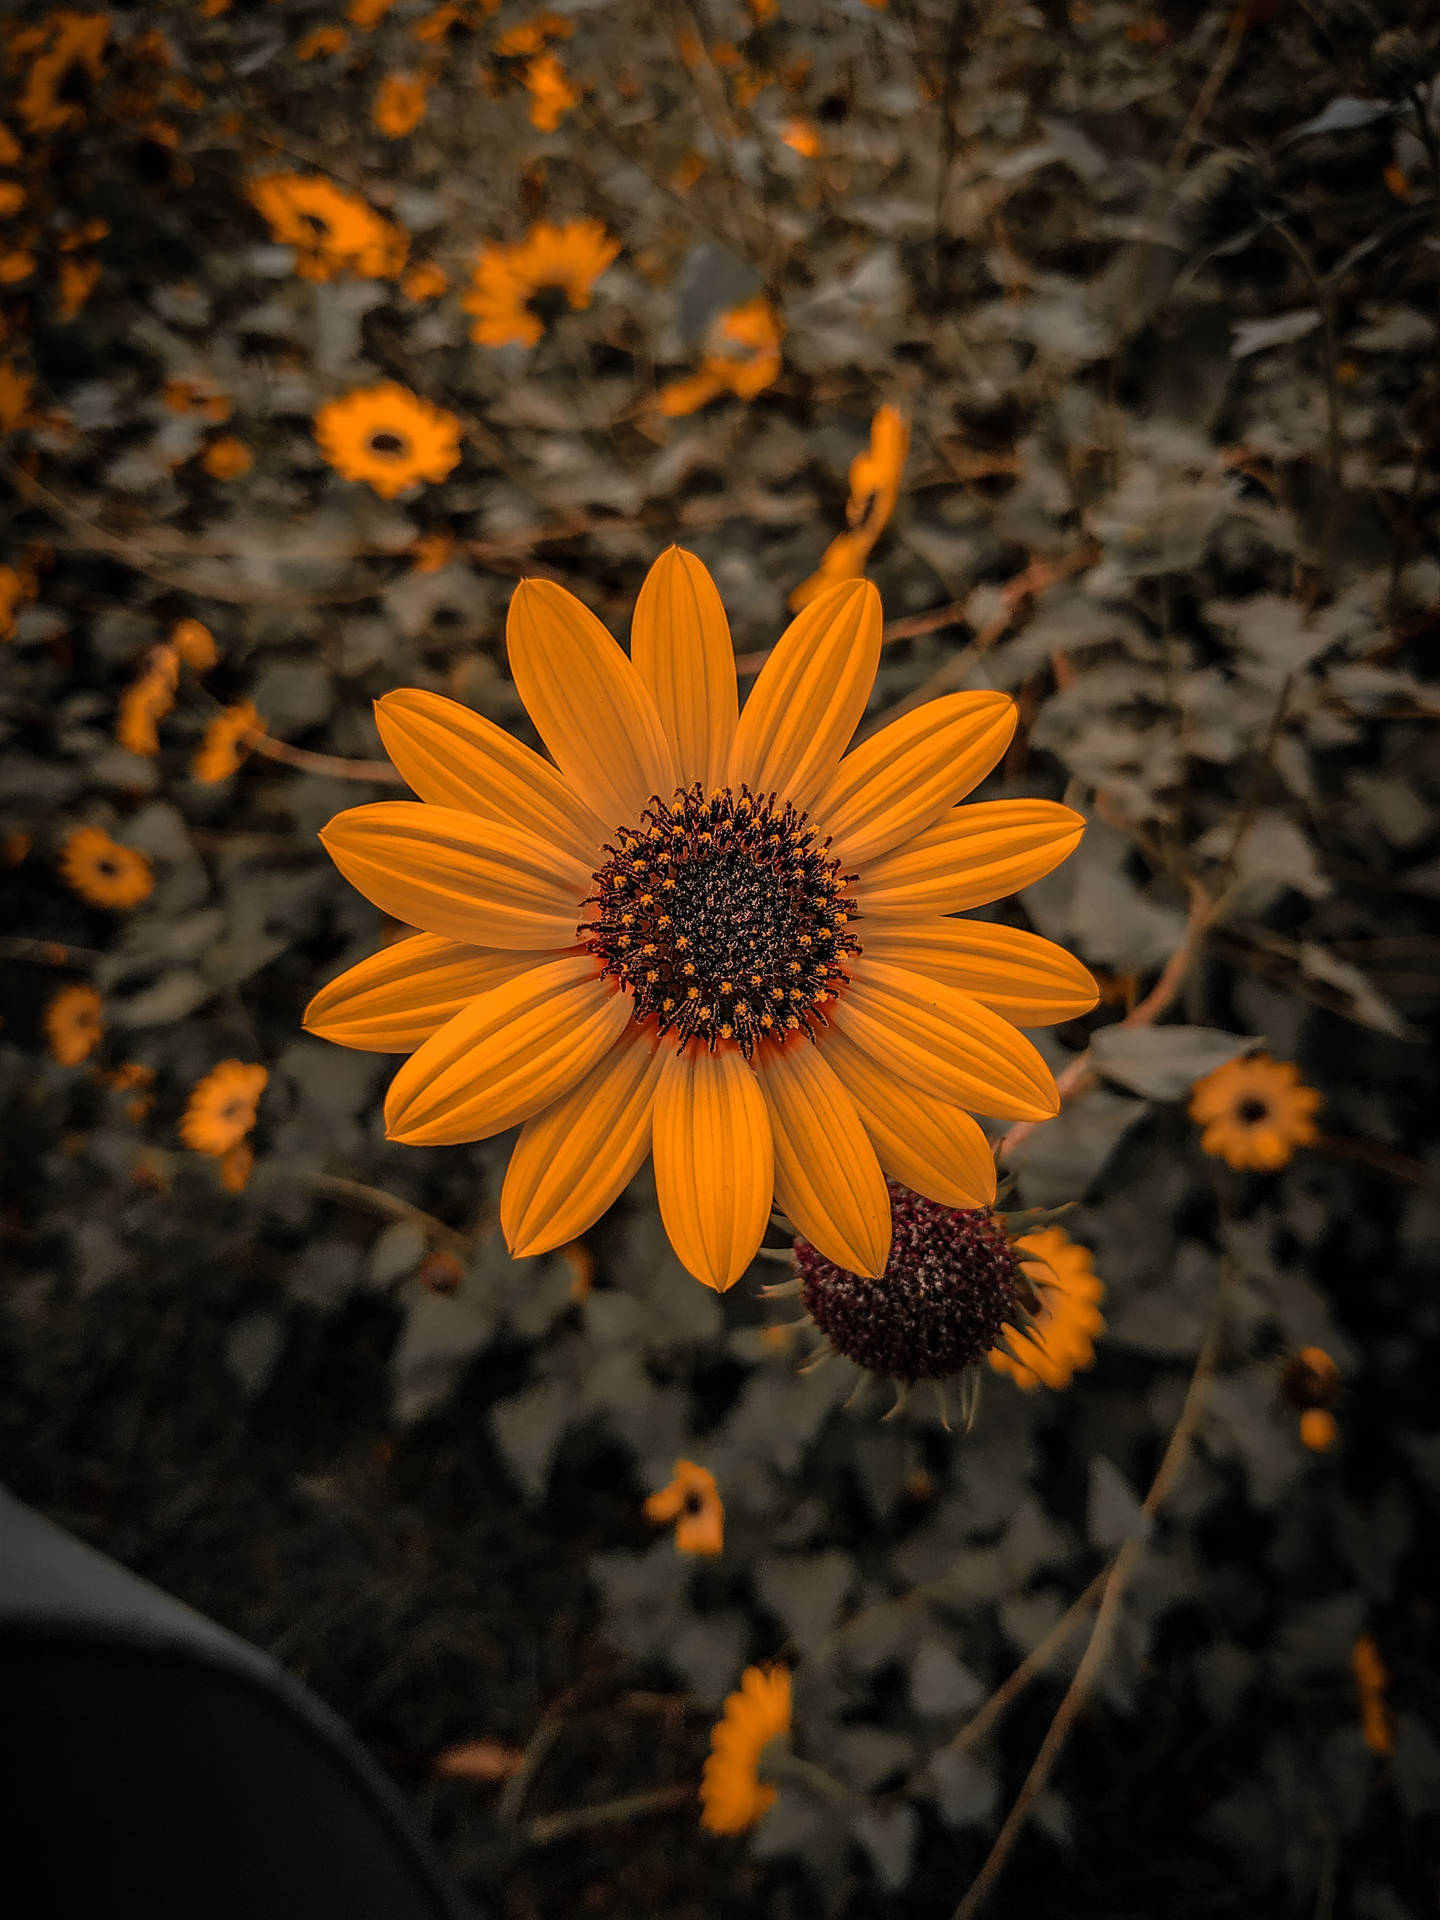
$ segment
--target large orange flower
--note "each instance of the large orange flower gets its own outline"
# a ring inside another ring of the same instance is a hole
[[[1046,874],[1077,845],[1084,822],[1055,802],[1016,799],[956,806],[1003,754],[1016,718],[1001,692],[954,693],[911,712],[844,753],[868,702],[882,641],[879,595],[863,580],[829,589],[791,622],[739,712],[731,638],[715,584],[695,557],[672,548],[651,569],[635,610],[629,659],[582,603],[551,581],[522,581],[507,621],[511,674],[554,764],[471,711],[428,691],[395,691],[377,706],[385,747],[423,804],[384,801],[342,812],[321,836],[341,871],[383,911],[421,930],[331,982],[308,1008],[307,1027],[344,1045],[408,1053],[385,1102],[389,1137],[418,1145],[479,1140],[522,1124],[501,1199],[502,1226],[517,1256],[562,1246],[592,1224],[652,1152],[662,1219],[689,1271],[718,1290],[732,1285],[756,1254],[775,1199],[808,1241],[852,1273],[879,1275],[889,1255],[890,1207],[883,1171],[948,1206],[981,1208],[995,1195],[993,1158],[969,1110],[1010,1118],[1049,1118],[1059,1106],[1050,1070],[1015,1026],[1067,1019],[1095,1003],[1094,982],[1065,952],[1027,932],[951,918]]]

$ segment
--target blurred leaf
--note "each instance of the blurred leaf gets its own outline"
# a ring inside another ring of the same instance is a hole
[[[943,1716],[974,1711],[984,1697],[984,1689],[972,1672],[965,1667],[946,1643],[932,1638],[922,1641],[910,1666],[910,1700],[913,1711],[923,1716]]]
[[[851,1556],[838,1548],[812,1555],[767,1554],[756,1561],[754,1571],[756,1589],[761,1602],[780,1619],[797,1648],[804,1652],[813,1648],[833,1626],[844,1598],[855,1581],[855,1568]]]
[[[574,1412],[574,1397],[568,1388],[557,1382],[542,1380],[514,1397],[498,1402],[489,1413],[490,1424],[502,1454],[521,1486],[535,1501],[543,1498],[556,1451]],[[478,1331],[483,1314],[477,1311],[474,1347],[480,1346],[489,1335]],[[437,1304],[454,1305],[442,1299]]]
[[[1216,1029],[1186,1026],[1127,1026],[1118,1024],[1100,1030],[1091,1037],[1090,1050],[1093,1063],[1104,1076],[1137,1093],[1161,1100],[1177,1100],[1187,1096],[1197,1079],[1262,1044],[1257,1038],[1229,1034]]]
[[[891,1806],[866,1808],[855,1821],[854,1831],[876,1871],[877,1877],[886,1892],[895,1893],[906,1885],[911,1875],[915,1844],[918,1837],[919,1821],[915,1808],[902,1802]]]
[[[1103,1552],[1113,1552],[1127,1541],[1148,1537],[1152,1522],[1125,1476],[1104,1455],[1093,1455],[1089,1465],[1089,1488],[1087,1512],[1087,1532],[1091,1544]]]
[[[1321,318],[1318,308],[1307,307],[1267,318],[1232,322],[1231,358],[1240,359],[1278,345],[1288,344],[1306,336],[1319,326]]]
[[[1338,96],[1330,101],[1320,113],[1281,136],[1281,145],[1309,136],[1336,134],[1360,129],[1390,116],[1395,110],[1391,103],[1382,100],[1366,99],[1349,96]]]
[[[955,1827],[989,1827],[999,1796],[999,1783],[990,1769],[967,1751],[947,1746],[935,1753],[928,1764],[926,1775],[939,1811],[948,1825]]]
[[[1068,1101],[1057,1118],[1040,1123],[1006,1160],[1016,1171],[1019,1194],[1026,1205],[1051,1206],[1082,1198],[1123,1135],[1150,1110],[1150,1103],[1101,1089],[1086,1090]]]

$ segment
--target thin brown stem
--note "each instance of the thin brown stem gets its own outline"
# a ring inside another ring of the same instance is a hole
[[[589,1806],[582,1806],[534,1819],[524,1830],[524,1840],[533,1846],[545,1845],[576,1833],[618,1824],[651,1813],[681,1806],[695,1799],[695,1788],[690,1785],[676,1785],[622,1797]]]
[[[383,1218],[413,1225],[436,1247],[464,1261],[473,1254],[475,1242],[472,1238],[448,1226],[436,1217],[388,1192],[344,1177],[314,1172],[309,1177],[311,1185],[327,1197],[354,1205]]]
[[[245,737],[247,744],[258,755],[299,770],[337,778],[389,785],[405,786],[405,780],[387,760],[351,759],[301,749],[275,739],[258,728]]]

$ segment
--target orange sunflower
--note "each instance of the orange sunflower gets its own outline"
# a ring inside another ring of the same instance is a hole
[[[356,391],[323,405],[315,414],[314,431],[324,457],[344,479],[368,482],[381,497],[392,498],[419,481],[442,482],[460,460],[460,422],[455,415],[437,407],[392,381]]]
[[[1320,1092],[1302,1084],[1295,1064],[1277,1061],[1265,1054],[1253,1054],[1225,1064],[1196,1083],[1189,1108],[1190,1116],[1202,1125],[1201,1148],[1238,1170],[1275,1171],[1289,1163],[1297,1146],[1312,1144],[1319,1137],[1313,1116],[1323,1101]]]
[[[193,1088],[179,1131],[186,1146],[217,1157],[225,1156],[242,1143],[255,1124],[258,1102],[269,1079],[265,1067],[232,1059],[222,1061]]]
[[[716,1834],[739,1834],[757,1823],[773,1804],[777,1789],[759,1778],[762,1753],[769,1742],[788,1733],[791,1726],[791,1679],[788,1669],[746,1667],[740,1690],[727,1696],[724,1717],[712,1730],[710,1754],[705,1763],[700,1791],[703,1827]]]
[[[52,1055],[60,1065],[70,1067],[84,1063],[103,1036],[102,1016],[103,1002],[98,991],[89,985],[75,984],[62,989],[48,1002],[43,1017],[43,1027]]]
[[[529,303],[547,288],[562,291],[573,311],[590,307],[594,283],[619,255],[619,245],[597,219],[578,219],[560,226],[538,221],[524,240],[510,245],[491,243],[484,248],[474,270],[472,288],[463,298],[464,309],[474,317],[470,335],[477,344],[499,347],[514,341],[532,348],[544,335],[544,322]]]
[[[343,190],[323,176],[280,172],[252,181],[247,190],[249,198],[270,226],[275,239],[296,249],[296,274],[315,281],[325,281],[344,271],[371,278],[389,277],[402,271],[408,251],[408,236],[372,210],[364,200]]]
[[[504,1186],[500,1217],[513,1253],[528,1256],[575,1239],[606,1209],[652,1151],[662,1219],[684,1265],[717,1291],[731,1286],[756,1254],[775,1198],[804,1236],[838,1265],[867,1276],[886,1268],[891,1210],[883,1170],[948,1206],[982,1207],[994,1196],[994,1161],[969,1109],[1004,1117],[1047,1119],[1060,1105],[1050,1069],[1014,1025],[1060,1021],[1095,1004],[1093,982],[1065,952],[1027,932],[952,918],[1050,872],[1080,841],[1083,819],[1050,800],[1006,800],[956,806],[1003,754],[1015,725],[1015,704],[1001,692],[950,694],[896,720],[844,755],[868,701],[882,643],[879,595],[864,581],[832,588],[794,620],[770,655],[741,714],[729,628],[713,580],[695,557],[673,548],[652,567],[634,612],[629,659],[581,602],[549,580],[523,580],[511,601],[507,632],[511,674],[554,764],[480,716],[429,691],[395,691],[376,708],[384,746],[423,804],[379,802],[340,813],[321,835],[341,871],[384,912],[420,930],[322,989],[305,1014],[309,1030],[343,1044],[413,1054],[392,1083],[385,1109],[390,1138],[421,1146],[484,1139],[524,1122]]]
[[[74,829],[62,844],[59,862],[60,877],[89,903],[101,907],[124,909],[138,904],[153,891],[155,875],[145,854],[115,842],[102,828],[85,826]]]
[[[1013,1243],[1023,1256],[1020,1266],[1036,1285],[1040,1303],[1026,1332],[1011,1331],[1006,1338],[1010,1352],[998,1347],[988,1353],[992,1369],[1006,1374],[1028,1392],[1042,1384],[1055,1390],[1068,1386],[1075,1373],[1094,1363],[1094,1338],[1106,1325],[1098,1307],[1106,1288],[1094,1273],[1090,1251],[1074,1242],[1060,1227],[1049,1227],[1020,1237]]]

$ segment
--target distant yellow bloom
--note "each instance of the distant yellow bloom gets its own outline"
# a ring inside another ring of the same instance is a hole
[[[714,1476],[710,1471],[687,1460],[677,1460],[671,1483],[648,1497],[644,1509],[647,1519],[656,1524],[675,1522],[675,1544],[677,1551],[685,1554],[714,1555],[723,1551],[724,1509]]]
[[[400,283],[401,291],[405,298],[418,303],[439,297],[449,289],[449,278],[443,269],[435,262],[422,262],[414,265],[406,271]]]
[[[493,44],[494,53],[503,58],[526,57],[543,52],[550,41],[568,38],[573,32],[573,23],[567,16],[547,11],[537,15],[527,22],[518,24],[497,36]]]
[[[424,119],[427,105],[429,82],[424,76],[392,74],[384,79],[376,95],[372,110],[372,121],[378,131],[392,139],[407,136]]]
[[[102,828],[85,826],[74,829],[63,842],[58,863],[62,879],[93,906],[126,909],[145,899],[153,891],[155,875],[145,854],[115,842]]]
[[[796,612],[830,586],[863,573],[871,551],[895,509],[909,446],[909,424],[895,406],[881,405],[871,423],[869,447],[852,461],[849,476],[849,496],[846,510],[850,531],[835,538],[827,549],[816,572],[795,588],[789,597],[789,607]]]
[[[298,61],[307,61],[318,57],[331,56],[345,51],[349,44],[349,35],[343,27],[333,24],[316,27],[303,37],[296,47],[295,54]]]
[[[35,255],[22,247],[0,252],[0,285],[18,285],[34,273],[37,263]]]
[[[168,638],[169,642],[184,663],[199,672],[207,671],[216,664],[218,653],[212,632],[201,622],[193,617],[184,617],[173,622]]]
[[[394,4],[394,0],[348,0],[347,17],[351,23],[362,30],[370,30],[382,20]]]
[[[869,582],[848,582],[808,607],[779,639],[740,713],[732,641],[716,587],[698,559],[673,548],[652,567],[634,612],[629,658],[579,600],[543,578],[520,583],[507,626],[510,674],[555,764],[478,715],[431,692],[397,690],[376,709],[383,744],[422,804],[381,802],[342,812],[321,835],[341,871],[385,913],[422,932],[350,970],[319,993],[305,1014],[308,1029],[341,1044],[408,1053],[385,1102],[389,1137],[423,1146],[490,1138],[524,1121],[500,1200],[501,1225],[517,1258],[565,1244],[596,1220],[653,1151],[661,1216],[681,1261],[704,1283],[723,1291],[750,1265],[776,1202],[810,1242],[855,1275],[884,1272],[892,1215],[882,1167],[949,1204],[984,1205],[993,1196],[994,1162],[970,1110],[1012,1118],[1050,1118],[1059,1106],[1051,1071],[1012,1021],[1041,1025],[1094,1005],[1093,982],[1065,953],[1029,933],[945,917],[1007,895],[1053,869],[1079,843],[1084,820],[1053,801],[1012,799],[958,806],[1003,754],[1016,724],[1014,702],[998,692],[953,693],[892,723],[844,754],[868,701],[880,654],[881,604]]]
[[[1394,1742],[1393,1724],[1387,1700],[1389,1674],[1375,1639],[1369,1633],[1358,1636],[1352,1650],[1352,1669],[1358,1697],[1362,1735],[1367,1746],[1377,1756],[1383,1757],[1392,1753]]]
[[[64,8],[55,10],[39,25],[12,35],[11,57],[31,58],[25,83],[15,103],[19,118],[33,134],[51,134],[79,125],[84,119],[83,108],[64,95],[73,70],[79,67],[92,82],[101,79],[104,53],[109,34],[109,16],[102,13],[82,15]]]
[[[23,158],[23,150],[15,136],[4,122],[0,122],[0,165],[18,166]]]
[[[0,565],[0,639],[11,639],[16,629],[16,617],[21,606],[34,599],[39,586],[33,569],[26,567],[17,568],[6,563]]]
[[[243,1192],[251,1175],[255,1158],[253,1146],[247,1141],[243,1141],[220,1154],[218,1168],[221,1184],[227,1193],[238,1194]]]
[[[315,414],[314,433],[326,460],[346,479],[368,483],[382,498],[393,498],[416,482],[442,482],[460,460],[460,420],[392,381],[357,391],[323,405]]]
[[[126,751],[141,757],[153,757],[159,753],[158,723],[174,708],[178,671],[177,655],[172,647],[161,645],[151,649],[142,672],[126,689],[121,698],[116,731],[117,741]]]
[[[253,454],[244,442],[233,436],[221,436],[210,442],[201,457],[201,467],[213,478],[223,482],[242,477],[253,466]]]
[[[571,83],[560,60],[553,53],[543,53],[531,59],[524,69],[523,82],[531,97],[529,116],[533,125],[540,131],[551,132],[556,130],[565,116],[580,102],[581,94]]]
[[[83,308],[100,280],[102,269],[101,263],[94,259],[83,261],[73,258],[65,258],[60,261],[57,277],[58,316],[62,322],[73,319]]]
[[[229,419],[232,409],[229,399],[206,380],[187,376],[176,376],[167,380],[162,390],[162,402],[169,410],[184,415],[194,415],[219,425]]]
[[[703,1828],[718,1834],[740,1834],[759,1822],[777,1797],[775,1787],[761,1780],[759,1772],[764,1747],[771,1741],[789,1733],[791,1725],[791,1684],[789,1671],[779,1666],[766,1669],[746,1667],[740,1689],[727,1697],[723,1719],[712,1729],[710,1754],[704,1766],[700,1791]]]
[[[9,361],[0,361],[0,433],[17,431],[28,423],[30,416],[30,403],[33,386],[33,376],[20,371]]]
[[[228,707],[209,724],[191,764],[191,778],[202,784],[216,784],[232,776],[242,762],[255,734],[264,730],[253,703],[245,702]]]
[[[1300,1415],[1299,1428],[1301,1442],[1308,1450],[1318,1452],[1328,1451],[1334,1444],[1338,1436],[1338,1426],[1334,1414],[1327,1408],[1306,1408]]]
[[[620,247],[597,219],[578,219],[559,226],[543,221],[536,223],[524,240],[513,244],[490,243],[483,249],[475,268],[472,286],[461,304],[474,318],[470,336],[478,345],[499,346],[514,342],[530,347],[539,343],[545,327],[529,304],[543,289],[554,288],[563,292],[572,310],[584,310],[590,306],[595,282],[617,257]]]
[[[452,27],[466,24],[464,15],[460,7],[446,0],[442,4],[416,22],[411,29],[412,37],[423,43],[437,44],[446,41]]]
[[[89,985],[72,985],[62,989],[49,1001],[43,1016],[43,1025],[50,1051],[61,1066],[72,1067],[85,1062],[103,1036],[101,995]]]
[[[1238,1170],[1275,1171],[1289,1163],[1297,1146],[1312,1144],[1319,1135],[1313,1116],[1323,1101],[1320,1092],[1302,1084],[1295,1064],[1278,1062],[1266,1054],[1252,1054],[1225,1064],[1196,1083],[1189,1108],[1190,1117],[1202,1125],[1201,1148]]]
[[[1040,1307],[1027,1331],[1012,1331],[1008,1339],[1009,1352],[997,1346],[988,1356],[991,1369],[1006,1374],[1028,1392],[1043,1384],[1055,1390],[1067,1386],[1075,1373],[1093,1364],[1095,1338],[1106,1325],[1098,1307],[1106,1289],[1093,1272],[1091,1252],[1074,1242],[1060,1227],[1050,1227],[1018,1237],[1013,1244],[1025,1255],[1020,1266],[1035,1284],[1040,1298]]]
[[[749,402],[775,382],[780,370],[783,328],[778,315],[765,297],[758,296],[722,314],[712,327],[709,343],[698,374],[669,383],[661,389],[658,399],[660,411],[671,418],[691,414],[726,392]]]
[[[269,1078],[265,1067],[230,1059],[221,1062],[193,1089],[179,1128],[183,1142],[194,1150],[221,1157],[241,1143],[255,1125],[258,1103]]]
[[[344,271],[368,278],[387,278],[401,273],[409,248],[408,236],[369,207],[363,200],[340,189],[324,176],[276,172],[250,182],[247,195],[270,226],[277,241],[295,248],[297,275],[322,282]]]
[[[782,143],[803,158],[810,159],[817,157],[821,150],[822,143],[818,128],[811,121],[801,118],[790,118],[782,124],[780,135]]]
[[[8,181],[0,181],[0,217],[9,217],[18,211],[25,204],[26,196],[25,189],[16,182]]]
[[[444,533],[433,533],[418,537],[410,547],[412,571],[419,574],[434,573],[450,562],[456,552],[456,543],[451,535]]]

